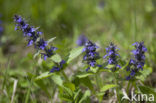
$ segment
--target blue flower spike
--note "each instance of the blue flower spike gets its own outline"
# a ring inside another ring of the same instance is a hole
[[[109,65],[113,65],[116,67],[112,68],[112,71],[116,71],[118,69],[116,68],[121,68],[121,67],[118,63],[118,56],[119,58],[118,50],[120,49],[111,42],[109,46],[106,48],[104,49],[106,49],[106,53],[108,53],[102,58],[106,59],[107,57],[107,61]]]
[[[145,47],[144,42],[137,42],[131,45],[135,46],[135,50],[132,51],[134,58],[135,59],[131,59],[129,62],[129,65],[127,67],[127,71],[131,72],[130,73],[126,78],[126,80],[134,79],[135,77],[136,74],[137,76],[137,72],[138,74],[141,69],[142,71],[145,63],[145,52],[147,52],[147,48]]]
[[[85,70],[87,71],[91,68],[89,67],[94,67],[98,66],[99,68],[99,66],[96,62],[97,59],[99,59],[99,54],[100,53],[96,52],[97,47],[98,48],[100,47],[96,46],[97,45],[88,40],[85,44],[85,46],[83,50],[84,53],[85,51],[85,54],[83,58],[83,61],[86,61],[88,65],[88,68]]]
[[[44,51],[43,52],[42,54],[41,52],[41,58],[45,60],[49,57],[52,57],[50,56],[54,55],[54,51],[58,48],[52,46],[48,46],[48,42],[44,40],[41,36],[43,33],[37,30],[40,28],[36,28],[33,26],[31,26],[28,24],[27,23],[21,16],[17,15],[14,16],[14,21],[16,24],[15,30],[19,30],[23,32],[23,36],[25,37],[28,42],[27,46],[31,46],[34,45],[35,49],[40,50]]]

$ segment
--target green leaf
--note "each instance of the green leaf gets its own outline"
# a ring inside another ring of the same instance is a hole
[[[90,67],[90,70],[94,73],[96,73],[98,71],[98,67]]]
[[[93,75],[95,73],[88,72],[87,73],[83,73],[76,75],[78,78],[84,78],[90,76],[88,75]]]
[[[76,92],[74,96],[74,100],[76,100],[81,91],[81,89],[77,89],[79,90]]]
[[[40,54],[40,50],[39,50],[34,54],[33,59],[34,59]]]
[[[60,75],[53,75],[52,78],[55,83],[60,86],[63,86],[63,81]]]
[[[72,49],[70,52],[69,57],[67,61],[67,64],[77,57],[81,54],[84,47],[79,47]]]
[[[151,72],[152,74],[152,68],[151,67],[147,67],[147,66],[146,64],[143,70],[144,71],[140,71],[141,75],[137,76],[136,77],[136,78],[141,80],[144,81]]]
[[[65,101],[73,101],[73,99],[69,94],[65,93],[61,94],[60,93],[60,98]]]
[[[88,77],[84,77],[86,78],[81,78],[80,81],[82,83],[86,86],[91,90],[94,91],[92,83]]]
[[[49,39],[47,44],[51,43],[55,38],[56,40],[56,37],[52,37],[54,38]]]
[[[50,94],[48,90],[46,89],[48,89],[46,85],[43,81],[44,80],[39,80],[34,82],[47,94],[50,98]]]
[[[104,92],[100,92],[95,95],[99,96],[102,96],[106,93]]]
[[[102,92],[104,92],[112,88],[117,87],[117,85],[113,84],[106,84],[108,85],[104,85],[100,90]]]
[[[59,63],[60,63],[62,59],[61,58],[59,54],[56,54],[51,57],[51,58],[54,62]]]
[[[84,94],[80,101],[78,102],[81,103],[88,98],[91,94],[91,93],[88,89]]]
[[[54,73],[46,72],[43,73],[35,78],[34,81],[38,81],[39,80],[44,79],[53,75],[54,75]]]
[[[73,101],[73,93],[71,89],[63,86],[63,88],[62,86],[63,92],[60,92],[60,95],[61,99],[65,100],[66,101]]]
[[[149,94],[155,95],[153,96],[156,97],[156,92],[155,93],[154,89],[151,88],[146,86],[138,86],[140,90],[140,91],[144,94],[150,95]],[[156,102],[156,98],[153,98],[155,99]]]
[[[106,68],[110,69],[115,67],[115,65],[107,65]]]
[[[64,86],[70,89],[74,92],[75,90],[75,85],[74,84],[70,82],[66,82],[65,84],[64,82]]]

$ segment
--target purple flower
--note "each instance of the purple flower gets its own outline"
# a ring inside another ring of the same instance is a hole
[[[54,47],[48,46],[47,40],[46,42],[42,37],[41,38],[42,32],[38,31],[38,28],[36,28],[33,26],[31,26],[28,24],[26,22],[21,16],[17,15],[14,16],[14,21],[16,24],[15,30],[21,30],[23,32],[23,36],[25,37],[28,42],[27,46],[30,46],[34,45],[35,47],[35,49],[44,51],[45,52],[41,53],[41,59],[42,57],[45,61],[48,57],[52,57],[50,56],[54,55],[54,51],[57,49]]]
[[[60,71],[60,68],[55,66],[49,71],[52,73],[56,71]]]
[[[49,48],[45,48],[45,53],[41,53],[41,59],[42,57],[45,61],[48,57],[52,57],[50,56],[54,55],[54,51],[58,50],[57,49],[56,47],[51,47],[48,49]]]
[[[84,35],[80,35],[76,43],[77,43],[77,45],[81,46],[85,45],[85,44],[88,40],[86,36]]]
[[[33,41],[34,44],[37,40],[38,37],[39,39],[39,33],[38,35],[39,30],[38,32],[37,29],[32,26],[31,26],[25,22],[25,21],[21,16],[17,15],[14,16],[14,21],[16,24],[15,30],[21,30],[23,32],[23,36],[27,38],[28,44],[28,46],[31,46]]]
[[[59,70],[63,69],[63,67],[66,62],[63,60],[57,65],[59,66],[53,66],[53,68],[49,71],[52,73],[56,71],[61,71]]]
[[[36,47],[42,50],[44,50],[48,44],[46,43],[48,42],[43,40],[45,39],[41,38],[40,38],[39,42],[38,40],[35,46]]]
[[[85,46],[83,50],[84,53],[85,51],[85,54],[83,58],[83,61],[86,61],[89,67],[86,69],[87,72],[90,68],[90,67],[94,67],[98,65],[96,62],[97,59],[99,59],[99,53],[96,52],[96,49],[99,47],[95,45],[97,44],[92,43],[91,41],[87,41],[85,44]]]
[[[129,78],[127,80],[129,79],[130,81],[130,79],[135,77],[135,75],[139,72],[140,68],[142,71],[145,63],[145,52],[147,52],[147,48],[144,46],[144,42],[137,42],[131,45],[135,46],[136,49],[132,51],[134,58],[135,59],[131,59],[129,62],[129,65],[127,66],[128,70],[130,73]]]
[[[106,53],[107,53],[103,58],[105,59],[107,57],[109,58],[107,60],[108,64],[113,65],[115,65],[115,67],[113,71],[117,70],[115,69],[117,68],[121,68],[120,64],[119,66],[118,64],[118,60],[119,54],[117,53],[118,51],[117,45],[116,47],[113,43],[109,43],[111,44],[106,48],[104,49],[106,49]]]

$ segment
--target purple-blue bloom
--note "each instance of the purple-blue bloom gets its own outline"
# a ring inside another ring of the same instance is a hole
[[[52,47],[52,46],[49,48],[45,48],[45,53],[41,53],[41,57],[45,60],[49,57],[52,57],[50,56],[54,55],[54,51],[58,50],[57,49],[56,47]]]
[[[106,49],[106,53],[108,53],[102,58],[106,59],[104,58],[108,57],[107,60],[108,64],[113,65],[115,65],[115,67],[113,71],[114,71],[118,68],[122,68],[120,67],[122,66],[118,65],[118,60],[119,54],[117,53],[119,48],[116,48],[118,47],[113,44],[113,43],[109,43],[111,44],[106,48],[104,49]]]
[[[99,47],[95,45],[97,44],[92,43],[91,41],[87,41],[85,44],[85,46],[83,50],[84,53],[85,51],[85,54],[83,58],[83,61],[86,61],[89,66],[86,70],[87,72],[90,68],[91,67],[99,66],[96,62],[97,59],[99,59],[99,53],[96,52],[96,49]]]
[[[145,63],[145,52],[147,52],[147,48],[144,46],[144,42],[137,42],[132,45],[135,46],[136,49],[132,51],[134,58],[135,59],[131,59],[129,62],[129,65],[127,67],[127,71],[131,72],[130,73],[130,74],[127,79],[127,77],[125,78],[128,80],[129,80],[134,77],[135,77],[135,75],[139,72],[140,68],[142,71]]]
[[[86,36],[84,35],[80,35],[78,38],[77,42],[76,42],[78,46],[82,46],[85,45],[85,44],[88,40]]]
[[[23,36],[27,38],[26,39],[28,42],[27,46],[31,46],[34,45],[34,47],[38,50],[43,50],[44,52],[45,53],[41,53],[41,59],[42,57],[45,61],[47,58],[48,57],[52,57],[50,56],[54,55],[54,51],[57,49],[55,47],[51,47],[51,45],[49,49],[48,42],[46,41],[41,37],[42,33],[43,32],[38,31],[38,28],[36,28],[33,26],[31,26],[28,24],[26,22],[21,16],[17,15],[14,16],[14,21],[16,24],[15,30],[21,30],[23,32]]]
[[[36,32],[37,32],[37,29],[32,26],[31,26],[25,22],[25,21],[21,16],[17,15],[14,16],[14,21],[16,24],[15,30],[21,30],[23,33],[24,37],[26,37],[28,42],[28,46],[30,46],[38,40],[36,39],[40,37],[39,36]]]
[[[47,45],[47,41],[44,41],[43,38],[40,38],[39,42],[38,40],[35,46],[36,47],[39,49],[44,50],[48,44]]]
[[[63,67],[66,62],[63,60],[57,65],[59,66],[53,66],[53,68],[49,71],[52,73],[56,71],[61,71],[59,70],[63,69]]]

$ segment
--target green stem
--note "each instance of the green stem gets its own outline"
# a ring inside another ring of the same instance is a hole
[[[98,75],[98,73],[95,74],[95,80],[97,85],[97,89],[99,92],[100,88],[100,84],[98,83],[100,83]]]
[[[127,89],[126,93],[127,91],[127,95],[129,95],[129,91],[131,83],[129,80],[128,84]]]
[[[117,77],[115,73],[113,73],[115,80],[115,84],[117,85],[116,90],[117,97],[118,103],[121,103],[120,98],[119,89],[118,84]]]
[[[133,85],[136,90],[137,88],[136,81],[133,81],[132,84]]]
[[[70,82],[67,76],[63,70],[62,69],[62,74],[66,81],[69,82]]]

